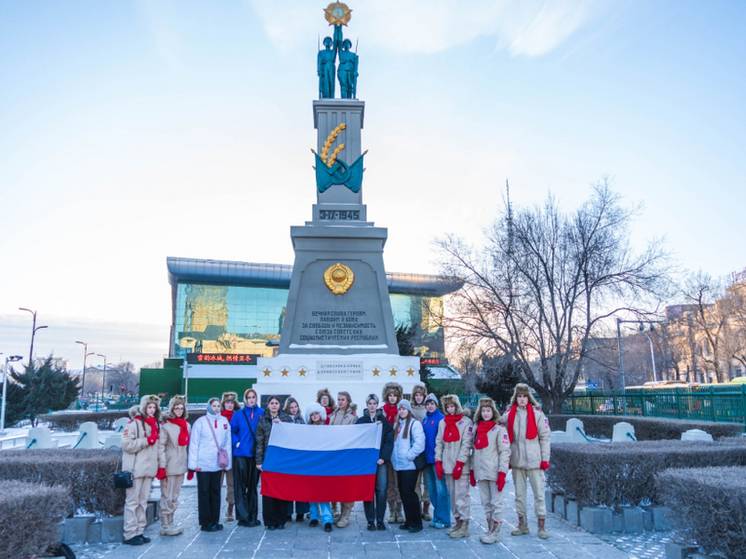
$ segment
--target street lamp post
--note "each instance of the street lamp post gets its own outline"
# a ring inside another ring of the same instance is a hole
[[[105,389],[106,375],[107,359],[105,355],[97,353],[96,356],[103,358],[104,362],[103,371],[102,385],[101,402],[103,405],[105,394]],[[98,412],[98,407],[97,410]]]
[[[9,372],[9,362],[16,362],[21,360],[23,356],[17,355],[8,355],[5,360],[5,364],[3,374],[3,380],[2,403],[0,414],[0,435],[5,435],[5,429],[6,405],[7,395],[7,379]]]
[[[36,327],[37,311],[29,309],[30,308],[19,307],[19,310],[24,311],[31,313],[33,318],[32,325],[32,332],[30,345],[29,356],[29,368],[33,363],[33,355],[34,341],[35,335],[38,330],[48,328],[48,326],[44,325]]]
[[[85,393],[84,388],[85,388],[86,368],[87,361],[87,357],[95,353],[87,351],[88,343],[81,341],[74,342],[83,346],[83,363],[82,376],[81,393],[84,397]]]
[[[185,350],[183,361],[184,392],[184,396],[188,403],[188,366],[188,355],[191,351],[190,350],[195,346],[197,339],[189,336],[185,336],[179,339],[178,344],[181,348]]]

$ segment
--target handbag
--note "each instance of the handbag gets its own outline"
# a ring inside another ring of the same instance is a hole
[[[132,472],[126,471],[122,471],[113,473],[113,483],[115,488],[120,489],[127,489],[133,487],[134,484],[133,479]]]
[[[119,489],[125,489],[132,488],[134,484],[133,474],[129,471],[118,471],[114,472],[112,477],[114,488]],[[135,427],[137,431],[137,435],[139,438],[139,425],[135,421]],[[120,459],[120,465],[121,463],[121,457]]]
[[[208,427],[212,435],[217,448],[218,463],[219,469],[226,470],[229,465],[228,452],[222,447],[219,444],[213,428],[208,417],[205,417],[208,423]]]

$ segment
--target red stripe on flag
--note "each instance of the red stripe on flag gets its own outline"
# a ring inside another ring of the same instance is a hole
[[[289,501],[295,501],[312,503],[336,501],[340,502],[369,501],[373,500],[375,485],[375,474],[354,476],[310,476],[287,474],[272,472],[261,472],[261,495]]]

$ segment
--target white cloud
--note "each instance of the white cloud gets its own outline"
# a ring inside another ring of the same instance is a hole
[[[573,34],[598,15],[597,0],[579,0],[562,2],[542,0],[474,0],[467,3],[450,0],[413,0],[394,3],[369,0],[351,0],[347,3],[353,10],[353,17],[346,35],[359,38],[368,46],[397,52],[429,54],[449,49],[480,38],[493,38],[498,48],[507,50],[514,56],[541,56],[555,49]],[[327,34],[320,4],[308,0],[267,2],[262,0],[251,0],[251,5],[262,23],[267,36],[278,48],[289,50],[322,33]]]

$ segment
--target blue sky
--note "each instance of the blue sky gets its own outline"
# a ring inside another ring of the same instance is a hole
[[[164,261],[167,255],[292,263],[289,226],[309,219],[314,192],[310,147],[315,143],[310,102],[316,94],[315,53],[318,37],[327,33],[319,2],[51,1],[0,1],[0,188],[3,210],[0,352],[23,352],[25,341],[16,333],[28,320],[16,307],[36,307],[49,329],[39,333],[38,351],[60,354],[79,367],[78,328],[87,328],[89,342],[141,364],[158,359],[167,351],[170,297]],[[739,2],[503,2],[423,0],[397,3],[349,1],[354,16],[346,34],[359,41],[360,67],[358,94],[366,103],[364,144],[369,150],[364,192],[370,218],[390,229],[385,258],[389,270],[435,272],[438,266],[431,240],[448,232],[476,241],[497,211],[506,177],[516,204],[537,204],[550,190],[569,209],[586,196],[592,183],[608,175],[629,204],[642,206],[631,235],[637,247],[652,237],[663,237],[680,267],[723,275],[746,267],[743,233],[746,127],[746,4]]]

